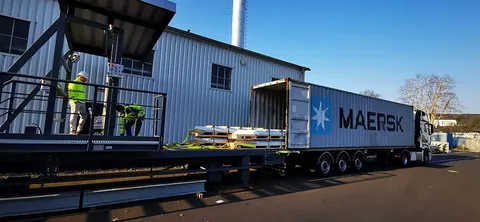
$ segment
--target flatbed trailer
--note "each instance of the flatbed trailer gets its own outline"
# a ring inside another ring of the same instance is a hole
[[[411,160],[429,160],[428,119],[424,112],[415,112],[415,138],[425,137],[427,141],[412,142],[407,144],[379,146],[339,146],[319,147],[308,141],[310,137],[311,113],[310,93],[302,93],[311,85],[286,79],[252,87],[251,126],[286,130],[285,145],[282,149],[258,148],[217,148],[174,146],[165,146],[163,139],[165,128],[165,110],[167,97],[165,93],[123,88],[119,87],[121,78],[116,71],[108,72],[106,85],[83,83],[89,90],[87,105],[93,111],[88,115],[86,131],[76,136],[65,134],[68,111],[68,99],[56,93],[58,83],[67,90],[66,84],[72,83],[72,66],[79,59],[77,51],[109,58],[109,67],[116,67],[124,56],[136,59],[145,59],[175,13],[175,4],[165,0],[156,5],[152,1],[134,0],[124,0],[117,4],[129,3],[128,7],[114,7],[95,0],[59,0],[60,16],[14,63],[6,72],[0,72],[0,109],[4,111],[0,115],[0,186],[3,192],[0,197],[0,217],[83,208],[123,202],[204,192],[204,183],[220,181],[225,173],[231,170],[237,171],[240,185],[247,185],[250,169],[266,169],[275,170],[283,174],[298,165],[317,172],[321,175],[329,175],[334,167],[344,174],[350,166],[359,171],[371,157],[389,159],[387,154],[406,160],[405,165]],[[165,183],[154,180],[149,183],[116,187],[109,185],[85,188],[70,187],[56,190],[49,189],[30,192],[29,185],[38,184],[147,176],[180,174],[203,173],[203,178],[187,181],[169,181]],[[120,101],[125,92],[151,100],[146,104],[138,104],[148,108],[145,127],[151,129],[148,134],[137,137],[119,137],[115,105],[135,101]],[[56,37],[54,44],[52,69],[47,74],[17,74],[27,62],[55,33]],[[133,170],[119,173],[67,174],[62,173],[95,170],[128,169],[133,167],[148,168],[152,170],[139,172]],[[267,93],[268,100],[261,101],[253,94],[261,88],[272,88],[274,93]],[[31,125],[20,121],[17,116],[29,115],[39,124]],[[44,110],[28,109],[31,102],[42,103]],[[143,38],[124,38],[125,33],[141,34]],[[62,55],[65,34],[70,51]],[[92,38],[85,38],[84,33],[104,33]],[[300,115],[290,115],[303,108],[308,111]],[[153,14],[138,17],[139,11]],[[47,88],[49,93],[42,96],[42,89]],[[61,75],[60,68],[66,69],[65,76]],[[16,195],[12,188],[25,195]],[[100,131],[96,120],[101,120]],[[274,106],[277,110],[268,110]],[[176,170],[168,171],[176,166]]]

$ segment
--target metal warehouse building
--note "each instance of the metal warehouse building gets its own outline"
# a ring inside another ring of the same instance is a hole
[[[197,125],[227,125],[248,126],[250,86],[270,81],[276,79],[288,77],[297,80],[304,81],[305,73],[309,68],[300,66],[217,41],[175,28],[168,27],[155,46],[151,55],[144,63],[123,58],[124,75],[121,81],[121,87],[140,89],[162,92],[167,94],[167,104],[165,130],[165,142],[177,142],[183,139],[188,130]],[[5,72],[13,63],[55,20],[59,15],[58,1],[53,0],[0,0],[0,70]],[[107,58],[89,55],[81,53],[81,60],[72,67],[74,73],[84,70],[88,72],[90,76],[89,83],[104,84],[106,80],[106,68]],[[27,64],[19,73],[43,76],[51,69],[54,37]],[[24,125],[34,122],[41,124],[42,117],[34,114],[23,114],[14,124],[12,131],[22,132]],[[129,97],[124,95],[119,100],[134,103],[149,103],[144,101],[149,98]],[[26,109],[35,110],[41,110],[47,105],[42,102],[34,101]],[[84,33],[87,39],[93,33]],[[151,128],[151,124],[145,124],[145,129]],[[65,78],[63,70],[61,76]],[[88,91],[89,96],[94,93]]]

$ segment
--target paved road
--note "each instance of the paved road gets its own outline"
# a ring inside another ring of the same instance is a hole
[[[309,175],[299,175],[293,178],[280,178],[258,173],[253,175],[252,184],[258,185],[261,189],[237,192],[220,195],[212,191],[202,199],[188,197],[159,200],[115,206],[90,212],[84,212],[52,216],[30,220],[42,222],[59,221],[71,222],[84,221],[136,221],[140,222],[151,221],[250,221],[366,221],[370,222],[381,221],[480,221],[480,162],[477,155],[467,154],[443,154],[434,156],[433,164],[427,167],[420,166],[403,169],[383,169],[359,175],[340,176],[323,179],[316,178]],[[213,188],[224,190],[226,188],[217,186]],[[218,199],[224,202],[217,205]]]

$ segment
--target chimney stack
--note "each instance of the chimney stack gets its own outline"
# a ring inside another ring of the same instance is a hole
[[[246,6],[246,1],[248,0],[233,0],[232,25],[232,45],[242,48],[244,48],[245,40],[245,28]]]

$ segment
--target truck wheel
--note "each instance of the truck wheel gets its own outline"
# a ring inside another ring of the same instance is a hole
[[[409,152],[403,152],[401,156],[400,162],[401,160],[401,166],[406,167],[408,167],[410,164],[410,156]]]
[[[362,155],[356,155],[353,160],[353,164],[355,171],[360,172],[364,169],[365,161]]]
[[[431,155],[429,151],[426,151],[424,155],[422,163],[423,165],[427,165],[429,164],[431,159]]]
[[[349,161],[348,156],[344,153],[340,155],[337,160],[337,168],[339,172],[339,173],[344,174],[348,171],[348,165]]]
[[[322,176],[327,176],[331,173],[333,161],[330,155],[320,155],[319,159],[316,164],[315,171],[317,175]]]

